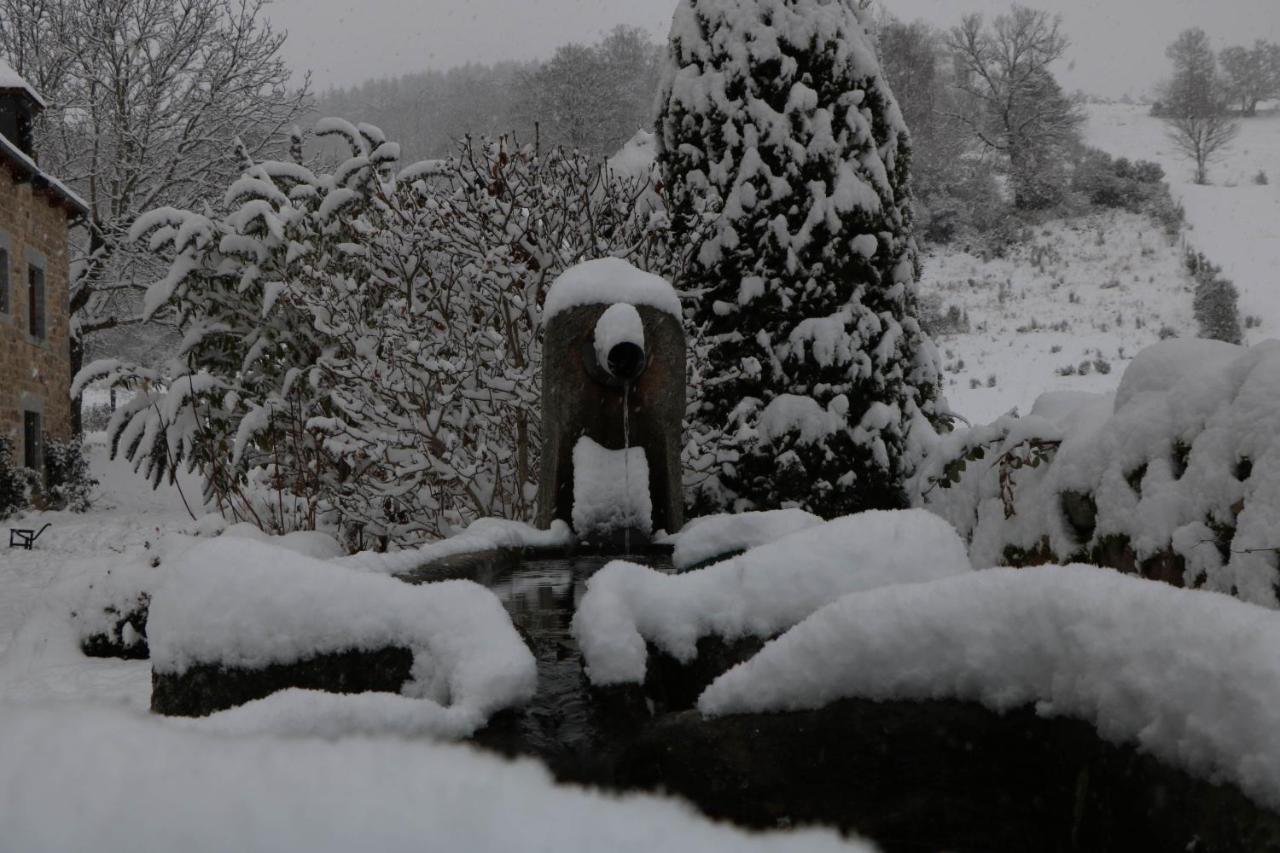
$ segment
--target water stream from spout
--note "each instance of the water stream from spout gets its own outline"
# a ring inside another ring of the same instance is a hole
[[[624,473],[624,489],[625,499],[630,505],[630,511],[634,513],[634,505],[630,488],[629,463],[630,438],[629,433],[629,405],[630,383],[624,381],[623,429],[624,445],[623,449]],[[629,555],[631,551],[631,525],[629,520],[624,528],[624,552]]]

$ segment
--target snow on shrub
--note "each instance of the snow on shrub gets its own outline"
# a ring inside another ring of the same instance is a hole
[[[1213,340],[1170,340],[1141,352],[1128,368],[1115,395],[1045,395],[1027,418],[1006,417],[996,423],[943,436],[915,484],[923,504],[951,521],[968,540],[974,565],[1091,561],[1230,594],[1270,607],[1277,607],[1280,494],[1280,342],[1269,342],[1247,349]]]
[[[414,652],[413,682],[404,689],[415,701],[393,696],[334,697],[288,691],[219,715],[241,727],[312,731],[336,717],[349,724],[375,729],[382,723],[447,736],[466,736],[484,723],[492,712],[523,703],[534,694],[536,664],[496,596],[469,581],[452,581],[414,587],[390,578],[363,573],[247,539],[223,537],[193,549],[182,558],[152,598],[148,628],[153,672],[176,674],[203,663],[235,669],[261,669],[271,664],[297,662],[328,653],[406,648]]]
[[[709,821],[684,804],[647,795],[620,796],[556,785],[548,772],[532,760],[513,762],[461,746],[391,737],[265,739],[212,735],[115,709],[62,707],[0,708],[0,821],[5,849],[29,851],[80,850],[199,853],[230,850],[254,853],[303,850],[318,853],[371,849],[393,853],[428,850],[500,853],[516,850],[553,850],[559,853],[681,851],[807,853],[867,853],[872,847],[825,829],[756,834]]]
[[[612,562],[591,578],[573,619],[573,632],[583,652],[588,677],[596,686],[644,681],[648,642],[685,663],[697,657],[697,640],[710,635],[732,640],[748,637],[766,639],[788,629],[825,604],[846,593],[891,584],[932,580],[971,570],[962,541],[948,523],[923,510],[874,511],[839,519],[787,536],[710,567],[672,576],[630,562]]]
[[[821,0],[683,0],[676,10],[660,100],[658,158],[668,190],[673,239],[691,245],[691,262],[682,281],[693,327],[705,336],[706,354],[690,412],[699,509],[769,509],[792,504],[826,517],[907,505],[903,481],[913,467],[909,433],[918,418],[935,413],[938,378],[936,358],[915,317],[917,267],[908,184],[909,144],[901,114],[880,69],[872,37],[854,4]],[[808,400],[808,408],[829,415],[821,435],[799,434],[804,425],[793,420],[767,432],[761,422],[782,395]]]
[[[1088,720],[1109,741],[1135,744],[1166,762],[1208,779],[1226,778],[1268,808],[1280,808],[1280,679],[1280,615],[1227,597],[1180,590],[1090,566],[1050,567],[985,570],[928,584],[898,586],[850,595],[822,609],[742,665],[720,676],[699,698],[698,708],[709,715],[813,709],[844,698],[977,701],[998,712],[1034,704],[1041,714]]]
[[[250,162],[212,211],[155,210],[137,219],[131,234],[171,260],[169,273],[147,291],[148,316],[163,308],[177,318],[185,336],[177,356],[157,371],[114,361],[92,363],[77,377],[77,389],[97,379],[135,391],[109,424],[112,447],[156,482],[184,466],[203,475],[209,503],[229,517],[274,532],[332,526],[351,548],[415,545],[483,516],[529,517],[537,489],[541,302],[556,275],[584,259],[618,254],[641,266],[665,257],[663,242],[640,205],[649,177],[622,179],[582,155],[562,150],[543,151],[508,140],[466,140],[454,158],[397,168],[398,147],[373,126],[325,118],[315,130],[345,142],[350,156],[326,174],[291,161]]]

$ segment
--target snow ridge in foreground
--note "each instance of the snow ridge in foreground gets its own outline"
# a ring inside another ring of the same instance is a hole
[[[549,773],[532,761],[510,762],[460,746],[392,738],[309,739],[239,738],[187,732],[111,708],[0,707],[0,849],[31,852],[83,850],[138,853],[224,851],[470,851],[486,853],[526,850],[638,853],[665,850],[867,853],[869,846],[815,830],[758,836],[708,821],[683,804],[650,796],[617,797],[581,789],[554,786]]]
[[[895,586],[849,596],[826,607],[765,648],[751,660],[719,677],[699,698],[698,709],[708,715],[814,709],[844,698],[883,700],[963,699],[1002,711],[1034,703],[1040,713],[1087,720],[1109,741],[1134,743],[1164,761],[1209,779],[1227,779],[1267,807],[1280,808],[1280,695],[1280,615],[1215,593],[1183,590],[1089,566],[1025,568],[992,569],[926,584]]]

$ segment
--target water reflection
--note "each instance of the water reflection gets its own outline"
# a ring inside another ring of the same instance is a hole
[[[635,724],[592,692],[582,667],[581,654],[571,634],[572,617],[592,575],[613,560],[625,559],[665,571],[673,571],[669,554],[645,554],[622,557],[589,555],[511,562],[505,565],[494,562],[459,568],[448,576],[472,579],[495,592],[536,657],[538,669],[538,688],[534,699],[523,708],[498,716],[475,740],[510,754],[531,754],[541,756],[559,777],[600,780],[609,775],[608,766],[619,740],[610,731]],[[413,579],[422,581],[442,579],[419,574]]]

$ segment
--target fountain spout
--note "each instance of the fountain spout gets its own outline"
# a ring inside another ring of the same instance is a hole
[[[685,396],[685,341],[677,296],[667,282],[615,259],[588,262],[566,272],[549,290],[545,308],[542,410],[543,451],[539,495],[539,522],[545,527],[558,518],[571,523],[582,545],[605,552],[622,551],[628,543],[645,545],[656,531],[676,531],[683,522],[683,494],[680,461]]]

